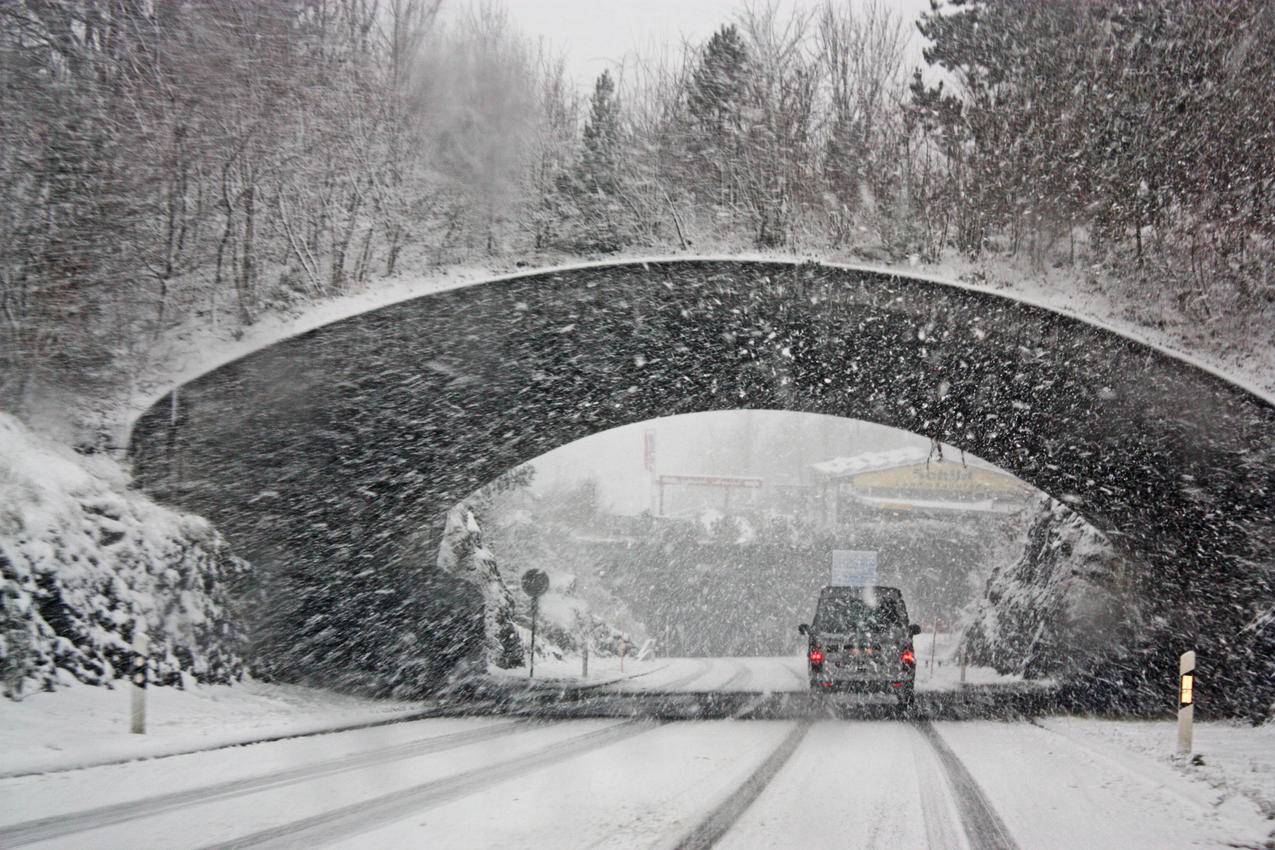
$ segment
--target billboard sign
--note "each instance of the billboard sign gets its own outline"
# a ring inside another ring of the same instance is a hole
[[[833,550],[830,586],[868,586],[877,584],[877,552],[857,550]]]

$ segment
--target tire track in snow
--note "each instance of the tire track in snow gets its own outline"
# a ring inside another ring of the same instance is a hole
[[[659,727],[664,723],[644,720],[631,720],[578,736],[515,758],[445,777],[371,799],[332,809],[323,813],[265,829],[224,842],[206,846],[203,850],[238,850],[242,848],[278,848],[311,847],[359,834],[431,807],[478,792],[485,788],[569,759]]]
[[[803,690],[807,690],[809,687],[809,679],[808,674],[800,672],[793,666],[783,665],[784,669],[788,672],[793,675],[801,686]],[[803,658],[803,664],[805,663]]]
[[[676,844],[677,850],[703,850],[711,847],[723,836],[764,790],[767,785],[788,761],[810,729],[810,721],[802,721],[786,736],[761,765],[725,800],[714,809],[695,827]]]
[[[958,805],[944,769],[928,739],[913,727],[911,731],[912,754],[918,785],[918,796],[926,837],[926,843],[930,850],[971,850],[957,809]]]
[[[1018,846],[973,777],[928,720],[917,723],[917,729],[934,750],[945,773],[956,802],[963,828],[972,850],[1018,850]]]
[[[187,806],[224,800],[389,762],[454,749],[536,727],[527,720],[518,720],[480,729],[469,730],[430,737],[411,742],[348,755],[307,765],[137,800],[13,824],[0,828],[0,847],[17,847],[165,813]]]
[[[578,692],[584,692],[607,687],[611,685],[625,683],[640,678],[652,675],[668,668],[670,665],[666,663],[651,670],[627,676],[622,676],[603,681],[571,686],[571,690]]]
[[[697,669],[690,673],[665,683],[655,685],[649,688],[616,688],[617,692],[642,692],[648,690],[653,693],[662,693],[677,690],[706,674],[712,666],[708,661],[696,660]]]
[[[733,690],[742,691],[753,676],[751,669],[744,662],[737,660],[732,660],[730,663],[736,668],[736,672],[729,678],[713,690],[722,691],[728,691]]]

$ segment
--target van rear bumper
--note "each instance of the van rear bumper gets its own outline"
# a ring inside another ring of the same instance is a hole
[[[839,691],[869,693],[895,693],[913,685],[914,678],[909,676],[895,680],[886,680],[874,679],[870,680],[829,678],[813,673],[810,677],[810,685],[812,689],[831,691]]]

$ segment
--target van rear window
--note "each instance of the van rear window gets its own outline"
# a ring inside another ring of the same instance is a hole
[[[819,603],[813,628],[818,632],[841,632],[874,631],[905,625],[900,600],[891,597],[879,598],[874,605],[854,596],[827,597]]]

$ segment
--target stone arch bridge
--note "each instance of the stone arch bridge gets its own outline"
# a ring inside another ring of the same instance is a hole
[[[263,631],[296,670],[320,671],[335,663],[389,670],[399,641],[432,640],[439,658],[457,650],[458,620],[441,627],[462,597],[429,567],[443,512],[475,489],[544,452],[605,429],[665,415],[727,409],[780,409],[868,420],[943,440],[976,454],[1072,506],[1139,563],[1138,585],[1155,614],[1159,649],[1133,662],[1114,663],[1110,676],[1146,666],[1171,676],[1170,642],[1197,647],[1230,688],[1275,690],[1260,614],[1271,609],[1275,548],[1275,408],[1266,400],[1158,349],[1086,322],[987,292],[877,271],[780,261],[680,260],[620,263],[522,274],[407,300],[292,337],[192,380],[140,417],[129,440],[138,483],[157,497],[210,518],[262,572],[261,587],[277,629]]]

